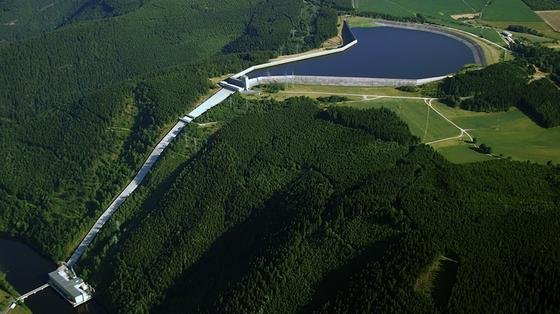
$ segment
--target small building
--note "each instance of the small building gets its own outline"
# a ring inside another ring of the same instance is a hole
[[[83,279],[79,278],[72,269],[65,265],[63,265],[56,270],[48,274],[49,280],[49,284],[75,307],[86,302],[92,298],[94,291],[92,287],[85,283]]]
[[[502,34],[508,38],[512,38],[513,36],[514,35],[510,32],[505,30],[501,32],[503,33]]]

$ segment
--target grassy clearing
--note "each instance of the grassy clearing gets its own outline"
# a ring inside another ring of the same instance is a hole
[[[443,309],[445,308],[451,295],[452,288],[455,283],[458,269],[458,264],[457,262],[442,255],[438,255],[434,260],[427,268],[424,272],[419,275],[414,286],[414,291],[426,297],[431,297],[438,306]]]
[[[502,154],[515,160],[528,160],[540,163],[551,161],[555,163],[560,163],[560,127],[548,129],[541,128],[520,111],[513,109],[507,112],[487,113],[474,112],[448,107],[442,104],[434,103],[439,111],[463,128],[468,129],[470,134],[478,139],[478,143],[484,143],[492,147],[494,154]],[[464,144],[451,145],[447,144],[436,148],[450,160],[454,162],[467,162],[480,160],[484,156],[473,152]]]
[[[549,43],[554,43],[557,42],[553,39],[547,37],[543,37],[530,34],[523,33],[517,32],[510,32],[513,34],[514,38],[519,39],[533,43],[538,43],[542,44]]]
[[[471,13],[479,12],[485,2],[484,0],[470,0],[466,1],[460,0],[438,0],[428,1],[406,0],[356,0],[354,1],[356,9],[361,11],[380,12],[398,16],[409,16],[418,13],[426,15],[438,16],[448,16],[456,14]]]
[[[372,18],[356,16],[349,16],[347,17],[346,18],[347,22],[352,26],[350,27],[376,27],[376,24]]]
[[[458,129],[453,126],[426,105],[423,100],[411,99],[380,98],[374,100],[351,102],[340,103],[339,106],[346,106],[358,109],[380,108],[385,107],[397,113],[401,119],[407,123],[412,133],[421,139],[422,143],[426,143],[442,139],[456,136],[460,133]]]
[[[428,107],[422,99],[406,99],[386,98],[372,99],[366,100],[364,97],[372,98],[377,95],[407,97],[421,97],[420,92],[404,92],[391,87],[354,87],[332,86],[294,85],[288,86],[285,90],[275,94],[264,93],[248,96],[250,98],[262,98],[271,97],[278,100],[283,100],[290,97],[299,96],[306,96],[315,99],[322,96],[331,95],[335,95],[346,96],[349,101],[337,104],[340,106],[347,106],[359,109],[378,108],[385,107],[397,113],[409,126],[412,133],[420,138],[425,143],[433,141],[456,136],[460,133],[454,126],[450,124]]]
[[[488,6],[483,9],[482,20],[489,21],[505,21],[512,22],[510,21],[521,22],[541,22],[542,20],[521,0],[492,0]]]
[[[300,94],[312,96],[316,96],[318,95],[313,93],[325,93],[333,95],[336,94],[340,95],[345,94],[353,94],[358,96],[365,95],[401,96],[421,97],[420,92],[404,92],[392,87],[366,87],[344,86],[332,86],[310,85],[287,85],[286,90],[279,93],[279,95],[288,94]]]
[[[493,157],[479,153],[469,148],[472,147],[463,141],[457,141],[451,141],[439,144],[431,145],[448,160],[454,163],[462,164],[464,163],[468,163],[491,160],[494,159]]]

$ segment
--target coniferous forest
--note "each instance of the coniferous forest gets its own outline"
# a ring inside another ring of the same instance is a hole
[[[96,288],[95,299],[111,313],[370,313],[374,312],[443,313],[554,313],[560,311],[560,165],[498,160],[454,165],[416,136],[394,111],[384,108],[360,110],[336,104],[353,100],[350,96],[292,97],[282,101],[236,94],[189,124],[164,153],[144,182],[107,223],[76,266],[77,273]],[[125,187],[158,141],[180,117],[218,89],[218,79],[275,57],[320,47],[324,41],[337,35],[340,14],[352,12],[351,0],[82,0],[61,0],[50,3],[40,0],[0,1],[0,121],[0,233],[21,240],[55,262],[64,261],[115,196]],[[514,45],[515,60],[462,72],[433,85],[432,93],[450,106],[476,111],[505,111],[515,106],[543,128],[560,127],[560,53],[540,45]],[[361,14],[410,22],[426,22],[425,16],[396,17],[380,13]],[[557,0],[525,0],[532,8],[555,8]],[[402,87],[400,93],[423,93],[423,88]],[[284,85],[269,85],[268,91],[281,93]],[[2,274],[0,288],[8,290]]]
[[[540,57],[529,55],[532,48],[520,48],[521,57],[513,61],[504,62],[492,65],[480,70],[468,71],[445,79],[439,86],[439,95],[443,102],[453,107],[459,106],[464,109],[468,110],[489,112],[498,111],[505,111],[514,106],[518,108],[538,124],[543,127],[548,128],[560,126],[560,90],[557,83],[553,82],[555,75],[553,71],[550,78],[533,78],[536,66],[544,68],[551,62],[558,64],[560,53],[539,54]]]
[[[117,311],[125,313],[150,309],[156,312],[275,312],[480,312],[547,312],[558,308],[560,241],[557,236],[560,219],[560,168],[505,160],[461,165],[451,164],[429,147],[418,143],[398,117],[386,109],[357,110],[328,108],[308,98],[293,98],[280,103],[272,100],[251,101],[237,97],[214,109],[200,123],[222,120],[222,127],[204,140],[206,145],[181,165],[164,193],[155,191],[135,208],[137,214],[119,227],[106,230],[84,266],[102,292],[100,297]]]
[[[305,4],[300,1],[261,0],[256,2],[202,0],[192,4],[182,1],[155,0],[143,6],[141,1],[100,1],[99,6],[111,6],[111,18],[94,15],[95,10],[85,7],[53,31],[45,24],[40,35],[30,30],[18,40],[0,42],[0,143],[2,150],[0,162],[0,230],[23,239],[56,261],[65,259],[94,221],[137,169],[166,128],[195,104],[213,87],[208,78],[237,71],[281,53],[288,53],[313,47],[328,37],[336,35],[337,16],[330,5],[317,1]],[[23,18],[26,6],[13,7],[13,12]],[[238,49],[229,49],[242,42]],[[249,36],[254,30],[259,36]],[[252,16],[267,17],[258,20]]]

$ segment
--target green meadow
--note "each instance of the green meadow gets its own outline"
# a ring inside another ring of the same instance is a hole
[[[539,16],[535,13],[521,0],[492,0],[490,4],[484,8],[482,18],[483,20],[492,21],[523,22],[542,22]]]
[[[527,160],[543,164],[549,161],[560,164],[560,127],[549,129],[542,128],[537,125],[524,114],[515,108],[505,112],[488,113],[474,112],[449,107],[437,102],[433,102],[434,107],[452,121],[461,127],[468,130],[469,134],[477,139],[479,144],[483,143],[492,147],[494,155],[501,156],[523,161]],[[409,125],[411,132],[420,138],[423,143],[428,143],[457,136],[460,131],[432,110],[428,108],[422,100],[410,99],[378,98],[374,100],[345,102],[338,105],[362,109],[385,107],[392,110]],[[431,144],[434,148],[444,155],[448,160],[458,163],[473,162],[491,159],[491,157],[478,153],[471,149],[472,145],[465,142],[466,137]]]
[[[515,108],[507,112],[485,113],[467,111],[448,107],[442,104],[434,104],[440,112],[463,128],[468,129],[470,134],[478,139],[478,143],[483,143],[491,147],[494,154],[522,161],[528,160],[540,163],[551,161],[555,163],[560,163],[560,127],[548,129],[538,126],[524,114]],[[435,145],[449,160],[456,162],[467,162],[480,160],[481,155],[470,150],[467,144],[454,141],[450,143]]]
[[[341,106],[347,106],[359,109],[379,108],[384,107],[393,111],[398,114],[400,118],[407,123],[410,129],[411,133],[420,138],[423,143],[427,143],[456,136],[460,134],[459,130],[445,120],[425,104],[423,100],[417,99],[405,99],[383,98],[372,100],[347,102],[339,104]]]
[[[435,16],[439,15],[442,16],[461,13],[470,13],[479,12],[486,1],[482,0],[470,0],[466,1],[458,0],[442,0],[428,1],[406,0],[355,0],[355,6],[357,10],[364,11],[377,12],[389,14],[397,16],[409,16],[419,13],[419,14]]]

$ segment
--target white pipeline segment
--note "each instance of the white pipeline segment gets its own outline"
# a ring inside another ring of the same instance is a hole
[[[83,239],[71,256],[67,263],[70,267],[76,264],[87,248],[102,228],[110,219],[117,210],[125,201],[138,187],[153,167],[163,152],[169,145],[180,133],[186,125],[194,119],[225,100],[236,92],[226,89],[220,89],[219,91],[187,115],[181,118],[156,146],[131,182],[126,187],[114,200],[98,219]]]

